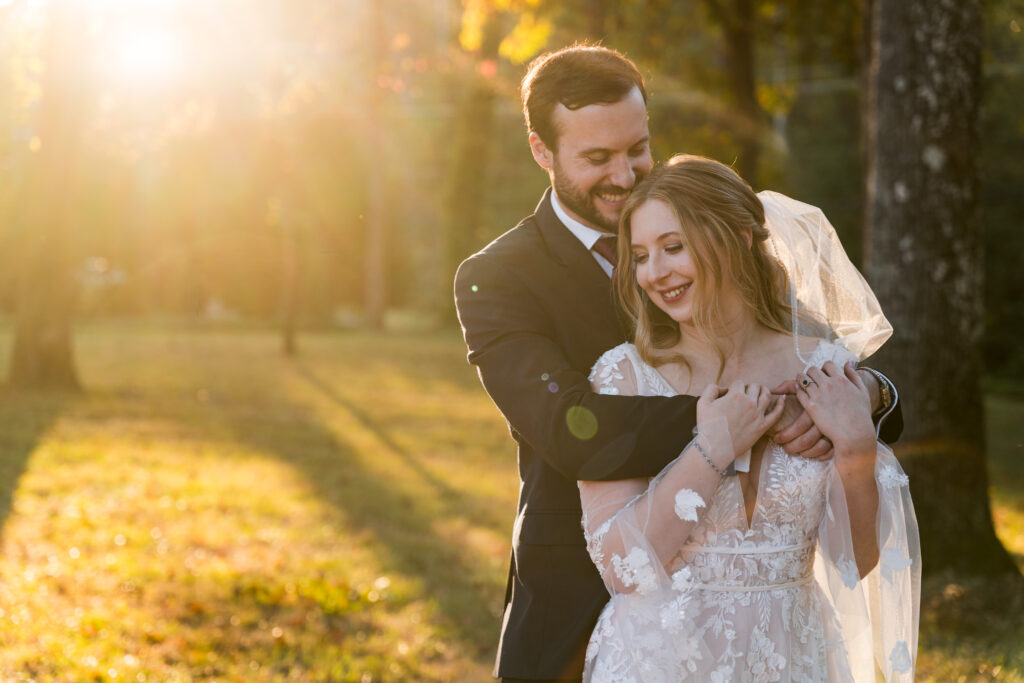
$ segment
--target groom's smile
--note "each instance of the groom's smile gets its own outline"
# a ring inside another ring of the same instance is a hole
[[[554,191],[560,203],[572,216],[586,225],[603,231],[616,232],[623,207],[633,187],[649,173],[652,165],[646,107],[639,89],[633,89],[623,100],[608,104],[592,104],[573,110],[559,104],[552,115],[558,131],[557,145],[549,147],[534,134],[530,137],[535,158],[549,173]]]

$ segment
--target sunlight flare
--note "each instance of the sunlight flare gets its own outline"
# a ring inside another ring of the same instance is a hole
[[[181,74],[184,66],[184,51],[180,41],[176,35],[160,29],[147,27],[123,34],[113,41],[105,60],[106,70],[119,81],[141,85],[164,83],[173,80]]]

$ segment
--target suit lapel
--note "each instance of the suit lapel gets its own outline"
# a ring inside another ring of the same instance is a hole
[[[551,203],[551,188],[547,189],[533,216],[552,260],[564,269],[573,289],[583,300],[569,302],[571,309],[566,309],[566,314],[579,318],[599,321],[602,328],[619,331],[617,336],[625,339],[622,319],[612,301],[611,280],[591,254],[580,241],[557,217]]]
[[[610,279],[591,254],[580,241],[557,217],[551,203],[551,188],[549,187],[543,196],[534,214],[540,233],[554,260],[571,271],[574,278],[579,278],[588,288],[610,290]]]

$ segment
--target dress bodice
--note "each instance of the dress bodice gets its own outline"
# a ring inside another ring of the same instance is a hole
[[[789,457],[782,448],[769,442],[760,461],[761,473],[753,515],[748,524],[743,492],[738,477],[724,477],[689,540],[672,561],[671,570],[689,566],[694,581],[728,590],[764,590],[774,586],[810,581],[813,567],[815,538],[824,507],[828,463]],[[638,394],[672,396],[678,394],[660,372],[642,360],[635,346],[625,343],[608,352],[604,358],[612,362],[598,366],[592,378],[602,392],[615,393],[617,380],[622,380],[623,361],[628,361],[635,374]],[[806,367],[819,367],[829,359],[841,364],[852,356],[841,347],[821,341],[806,361]]]
[[[754,512],[748,527],[742,490],[737,477],[723,478],[706,511],[687,542],[670,564],[672,570],[689,565],[694,580],[705,587],[724,590],[764,590],[808,581],[812,575],[815,537],[824,507],[827,463],[788,457],[780,447],[772,446],[765,451],[761,464],[761,478]]]

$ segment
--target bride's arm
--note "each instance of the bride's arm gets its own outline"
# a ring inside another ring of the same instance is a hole
[[[726,467],[736,456],[727,434],[699,434],[670,465],[651,481],[637,479],[613,482],[579,481],[584,516],[583,521],[588,550],[611,593],[629,592],[655,585],[659,578],[664,579],[667,565],[687,539],[715,490]]]
[[[836,457],[828,481],[825,510],[817,531],[821,561],[816,571],[846,633],[864,633],[866,637],[849,639],[851,661],[859,661],[866,671],[879,667],[886,682],[913,681],[919,614],[921,559],[918,528],[909,491],[909,480],[891,451],[880,441],[874,441],[874,430],[869,421],[866,397],[851,364],[841,371],[836,364],[826,363],[822,370],[808,369],[806,379],[814,381],[797,395],[835,444]]]
[[[683,447],[681,454],[652,479],[632,479],[613,481],[579,481],[583,517],[582,521],[588,550],[610,593],[627,592],[656,585],[666,578],[664,567],[685,540],[697,518],[697,509],[704,506],[721,476],[704,459],[693,442]],[[602,355],[589,375],[594,391],[602,394],[635,395],[641,392],[637,366],[623,347],[618,347]],[[731,444],[711,446],[708,436],[702,435],[702,448],[723,472],[731,460]],[[673,497],[680,495],[682,516],[676,513]]]
[[[879,500],[875,472],[878,445],[871,417],[871,405],[867,389],[851,363],[842,368],[830,360],[820,368],[809,368],[805,374],[806,386],[798,380],[797,398],[828,438],[833,442],[835,451],[835,466],[841,480],[849,513],[853,550],[860,576],[864,577],[876,566],[879,556],[876,522]]]

